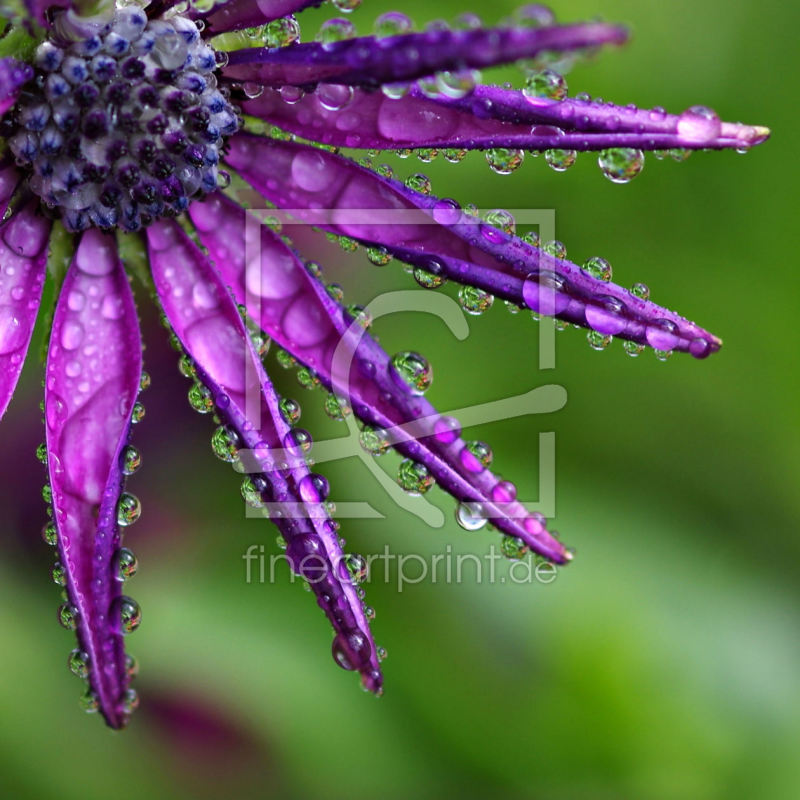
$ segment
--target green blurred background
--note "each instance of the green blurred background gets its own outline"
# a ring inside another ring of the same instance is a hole
[[[40,540],[42,471],[32,452],[43,435],[38,418],[40,367],[34,361],[2,428],[3,483],[0,489],[5,557],[0,568],[0,790],[10,798],[393,798],[438,796],[532,798],[794,798],[800,796],[800,656],[797,595],[800,450],[796,344],[797,161],[790,148],[795,123],[797,5],[775,2],[582,0],[554,6],[563,21],[601,16],[633,25],[633,41],[571,71],[570,91],[679,111],[695,102],[714,106],[723,118],[770,125],[775,138],[751,154],[696,154],[683,164],[649,158],[642,176],[626,187],[606,181],[589,155],[563,176],[531,157],[514,176],[496,176],[477,153],[458,166],[385,157],[402,176],[424,168],[437,192],[484,207],[556,208],[557,233],[576,262],[600,254],[612,262],[617,283],[649,283],[654,299],[696,320],[725,339],[723,352],[702,363],[682,356],[661,364],[649,352],[630,360],[617,342],[598,354],[575,329],[558,334],[557,369],[536,372],[537,326],[525,315],[510,316],[500,303],[470,323],[470,337],[458,344],[436,320],[413,314],[381,320],[376,326],[386,350],[419,349],[435,364],[431,400],[443,410],[521,392],[545,381],[565,386],[569,404],[557,414],[499,422],[469,433],[492,442],[497,470],[519,482],[522,497],[537,496],[537,432],[557,431],[557,528],[579,556],[552,584],[418,583],[401,592],[377,579],[366,587],[378,643],[387,648],[385,697],[375,701],[330,660],[328,626],[312,599],[281,570],[275,585],[246,584],[242,555],[252,543],[278,553],[270,524],[245,518],[236,478],[209,450],[210,422],[190,412],[173,354],[147,311],[148,417],[135,433],[146,465],[130,484],[146,511],[128,537],[143,567],[128,589],[143,605],[144,623],[129,643],[141,664],[141,706],[127,731],[114,734],[78,709],[79,683],[64,666],[73,639],[54,620],[59,594],[47,577],[51,552]],[[368,499],[386,519],[343,522],[348,548],[368,555],[390,544],[394,553],[485,553],[498,534],[463,532],[452,519],[452,502],[436,489],[430,496],[448,515],[445,528],[432,530],[394,506],[358,461],[326,466],[337,501]],[[327,272],[345,286],[348,301],[367,301],[379,291],[414,285],[396,265],[378,271],[359,252]],[[324,436],[345,433],[321,413],[322,394],[302,391],[288,373],[278,373],[279,387],[303,403],[303,426]],[[463,11],[460,1],[402,3],[417,23]],[[351,18],[366,33],[375,14],[401,4],[369,0]],[[512,10],[512,1],[472,4],[490,22]],[[388,454],[381,464],[393,474],[399,458]]]

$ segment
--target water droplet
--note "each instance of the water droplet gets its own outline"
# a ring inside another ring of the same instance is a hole
[[[626,354],[632,357],[637,357],[644,350],[644,346],[639,344],[634,341],[626,340],[623,344],[623,348]]]
[[[141,467],[142,459],[141,455],[138,449],[131,445],[127,445],[122,451],[120,459],[120,469],[124,475],[129,476],[135,473]]]
[[[436,420],[434,424],[434,434],[435,438],[439,443],[446,444],[450,444],[457,440],[461,433],[461,426],[457,419],[447,416],[443,416]]]
[[[455,516],[456,520],[460,527],[471,532],[484,528],[488,521],[484,515],[484,510],[481,504],[476,502],[463,502],[456,505]]]
[[[587,333],[587,340],[592,348],[599,351],[605,350],[612,341],[612,336],[603,334],[597,331],[593,330]]]
[[[78,615],[79,613],[76,606],[69,602],[66,602],[58,608],[58,617],[59,621],[63,627],[70,630],[74,630],[77,626]]]
[[[583,269],[594,278],[607,282],[611,280],[612,276],[612,267],[608,261],[600,257],[592,257],[583,264]]]
[[[80,707],[87,713],[94,713],[98,711],[99,707],[99,700],[97,694],[91,690],[87,690],[79,699]]]
[[[115,613],[120,625],[121,632],[126,635],[135,631],[140,625],[142,616],[140,608],[137,602],[131,598],[123,595],[116,601],[115,608]]]
[[[406,15],[400,12],[392,11],[380,15],[376,18],[373,29],[377,38],[385,38],[409,32],[413,26],[412,20]]]
[[[466,443],[459,454],[460,461],[466,470],[473,473],[478,473],[489,467],[493,459],[493,454],[489,445],[481,441],[471,441]]]
[[[330,486],[328,481],[324,476],[314,473],[310,473],[302,478],[299,483],[298,488],[301,499],[305,502],[310,503],[319,503],[324,501],[327,497],[330,490]]]
[[[135,689],[131,688],[127,688],[120,703],[122,713],[127,716],[133,713],[139,707],[139,696]]]
[[[549,104],[550,101],[561,101],[567,96],[568,90],[567,83],[563,76],[554,70],[544,69],[531,75],[527,78],[523,90],[523,94],[533,105]]]
[[[117,567],[117,580],[124,581],[132,577],[136,574],[138,567],[138,561],[134,553],[128,548],[123,547],[118,550],[116,555]]]
[[[190,406],[199,413],[204,414],[210,413],[215,408],[211,391],[205,386],[199,382],[195,382],[188,392],[188,398]]]
[[[414,173],[406,178],[405,184],[408,188],[425,195],[429,195],[432,190],[432,185],[428,176],[422,173]]]
[[[615,148],[601,151],[598,157],[598,165],[605,176],[614,183],[622,184],[627,183],[637,176],[643,169],[645,159],[643,151],[633,148]]]
[[[352,38],[356,35],[355,26],[349,20],[342,18],[333,18],[323,22],[315,38],[319,42],[323,44],[330,44]]]
[[[61,562],[56,561],[51,569],[51,576],[54,583],[60,586],[66,586],[67,578],[66,570]]]
[[[479,288],[471,286],[460,286],[458,293],[458,301],[463,310],[472,315],[480,315],[487,311],[492,305],[495,297]]]
[[[529,547],[521,539],[511,536],[503,536],[501,542],[500,548],[503,555],[507,558],[513,560],[518,560],[523,558],[529,551]]]
[[[677,124],[677,132],[679,137],[687,142],[694,144],[699,144],[711,142],[721,134],[721,122],[716,112],[709,108],[702,106],[693,106],[685,111],[679,116]]]
[[[427,359],[418,353],[411,351],[404,351],[394,355],[391,360],[390,371],[396,383],[404,388],[410,389],[412,394],[420,396],[428,390],[433,380],[433,370]]]
[[[301,34],[300,26],[297,20],[292,16],[287,16],[272,21],[267,24],[264,29],[264,43],[266,47],[271,48],[285,47],[293,43],[299,39]]]
[[[382,247],[368,247],[366,253],[370,262],[376,266],[385,266],[391,261],[392,257],[388,250]]]
[[[303,429],[298,428],[290,431],[284,436],[283,444],[285,449],[294,455],[305,455],[311,451],[313,444],[313,440],[310,433]]]
[[[47,465],[48,461],[47,445],[45,443],[41,443],[41,444],[37,446],[36,453],[36,457],[42,464]]]
[[[132,424],[137,424],[144,418],[145,414],[145,407],[140,403],[138,402],[133,405],[131,420]]]
[[[563,172],[567,170],[575,164],[577,159],[577,151],[564,149],[549,149],[545,151],[545,160],[549,167],[557,172]]]
[[[141,504],[138,498],[134,495],[126,492],[120,496],[117,506],[117,523],[124,528],[134,524],[141,517]]]
[[[75,320],[67,319],[64,324],[61,331],[60,340],[63,347],[67,350],[73,350],[79,347],[83,339],[85,332],[82,324]]]
[[[68,658],[68,667],[73,674],[80,678],[84,679],[88,676],[89,670],[89,654],[77,648],[71,651]]]
[[[347,554],[345,558],[346,565],[352,580],[354,584],[360,584],[366,579],[368,571],[367,561],[360,554]]]
[[[434,478],[424,464],[417,462],[412,459],[404,459],[400,464],[398,470],[398,483],[408,493],[414,495],[423,494],[427,492],[435,482]]]
[[[56,526],[53,522],[49,522],[42,528],[42,537],[46,544],[53,547],[57,545],[58,539]]]
[[[267,486],[266,480],[260,476],[246,477],[241,484],[241,494],[246,504],[252,508],[263,508],[265,504],[262,492]]]
[[[346,401],[337,397],[334,393],[329,393],[326,397],[324,403],[324,409],[326,414],[332,419],[338,421],[344,420],[345,416],[349,414],[351,411]]]
[[[496,173],[502,175],[509,175],[518,169],[524,161],[525,154],[523,150],[507,148],[494,148],[486,151],[485,155],[487,162],[492,170]]]
[[[643,300],[648,300],[650,295],[650,289],[646,284],[642,283],[635,283],[631,288],[630,292],[633,296]]]
[[[369,426],[365,426],[361,431],[359,435],[359,442],[364,450],[374,456],[379,456],[385,454],[388,450],[390,445],[386,434],[384,430],[379,428],[373,428]]]

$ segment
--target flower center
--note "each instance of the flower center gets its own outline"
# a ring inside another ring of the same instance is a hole
[[[111,22],[71,42],[56,21],[49,39],[36,48],[35,81],[29,84],[13,111],[4,120],[9,146],[20,166],[30,169],[29,186],[72,232],[91,227],[136,231],[160,217],[173,217],[186,209],[191,198],[216,190],[219,178],[218,165],[225,138],[237,130],[238,118],[224,91],[217,88],[215,51],[203,41],[196,23],[180,16],[150,21],[140,8],[130,6],[118,8]]]

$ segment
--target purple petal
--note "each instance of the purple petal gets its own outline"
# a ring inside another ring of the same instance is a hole
[[[0,59],[0,117],[13,106],[16,101],[20,88],[33,77],[33,70],[31,66],[10,57]]]
[[[26,7],[31,18],[36,21],[39,25],[45,28],[49,27],[47,13],[48,9],[55,8],[70,9],[74,4],[69,0],[23,0],[24,7]]]
[[[256,48],[233,51],[224,73],[225,79],[267,85],[314,85],[321,82],[376,87],[384,83],[408,81],[438,72],[469,67],[480,68],[532,57],[543,51],[565,51],[613,43],[622,44],[628,36],[625,28],[603,23],[582,24],[536,28],[511,28],[459,31],[438,30],[383,38],[363,37],[326,44],[307,43],[276,49]]]
[[[15,389],[30,341],[39,307],[46,272],[47,244],[52,222],[36,215],[36,203],[31,203],[16,213],[0,226],[0,418],[3,416]],[[10,183],[15,183],[15,177],[5,169],[0,172],[0,186],[5,194]]]
[[[251,27],[257,27],[276,19],[297,13],[309,7],[321,5],[324,0],[229,0],[204,13],[191,8],[188,15],[193,19],[204,19],[208,26],[204,35],[214,35],[225,32]]]
[[[369,246],[382,246],[402,260],[547,315],[554,316],[607,335],[613,335],[661,350],[680,350],[702,358],[719,349],[721,341],[693,323],[618,286],[598,280],[568,260],[556,258],[461,211],[455,202],[414,192],[398,182],[383,177],[343,157],[304,145],[262,138],[248,134],[238,134],[231,139],[227,162],[270,202],[327,231],[353,238]]]
[[[353,324],[338,304],[329,297],[321,283],[312,278],[294,253],[267,227],[261,226],[261,263],[245,263],[245,210],[218,193],[204,201],[191,204],[190,213],[201,240],[219,269],[224,283],[232,289],[236,302],[245,305],[262,330],[306,365],[314,369],[329,388],[349,400],[356,414],[367,424],[390,430],[392,441],[403,454],[426,465],[439,484],[460,502],[479,503],[484,518],[488,518],[505,533],[522,539],[537,552],[560,564],[570,558],[564,547],[547,532],[543,525],[507,492],[508,486],[477,462],[459,435],[424,398],[412,395],[406,385],[395,378],[388,354],[357,324]]]
[[[129,283],[112,237],[92,229],[83,235],[57,301],[47,360],[45,410],[49,470],[60,561],[66,575],[67,613],[76,615],[79,650],[87,656],[89,686],[108,725],[116,729],[126,724],[129,680],[123,643],[123,614],[138,610],[122,593],[122,583],[118,576],[121,535],[117,520],[117,507],[124,480],[119,461],[129,438],[132,410],[137,397],[141,373],[141,342],[136,310]],[[126,622],[131,629],[139,622],[135,619]]]
[[[0,219],[4,215],[13,196],[15,191],[19,184],[21,179],[21,175],[11,161],[4,160],[0,162]]]
[[[441,148],[486,149],[493,148],[591,150],[625,147],[647,150],[678,148],[741,148],[761,143],[766,135],[764,128],[703,120],[690,111],[680,115],[572,100],[556,101],[531,100],[522,93],[493,87],[478,86],[466,99],[428,98],[415,86],[403,98],[391,99],[380,92],[356,89],[343,107],[331,110],[329,96],[338,87],[321,84],[316,90],[287,102],[278,90],[266,88],[260,96],[241,103],[245,112],[305,138],[330,145],[374,149]]]
[[[201,381],[212,392],[220,418],[236,432],[252,462],[248,471],[258,474],[267,482],[262,495],[269,504],[271,517],[286,539],[288,556],[294,570],[308,580],[335,631],[334,653],[340,665],[360,670],[364,686],[379,693],[382,681],[375,648],[364,611],[348,572],[336,530],[321,499],[312,503],[307,490],[310,474],[302,456],[295,453],[290,437],[291,429],[280,414],[278,398],[250,342],[237,308],[210,262],[174,222],[164,221],[148,227],[148,243],[153,277],[161,303],[177,337],[196,365]]]

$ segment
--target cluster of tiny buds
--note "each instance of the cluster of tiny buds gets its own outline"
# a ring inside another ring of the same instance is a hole
[[[50,37],[35,50],[35,78],[26,87],[14,111],[2,120],[2,131],[19,165],[29,170],[29,187],[71,232],[93,227],[136,231],[160,217],[174,217],[186,208],[192,197],[214,191],[223,174],[217,170],[225,138],[236,131],[240,122],[224,88],[216,86],[217,54],[202,40],[197,24],[178,15],[166,20],[150,20],[138,6],[118,7],[111,22],[69,42],[56,23]]]

